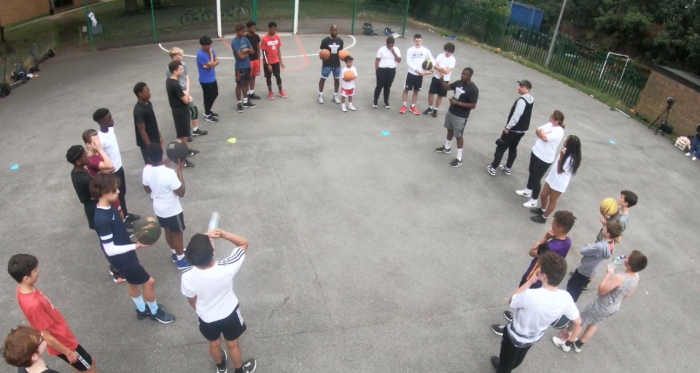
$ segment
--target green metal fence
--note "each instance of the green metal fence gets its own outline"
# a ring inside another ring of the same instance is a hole
[[[430,2],[420,2],[414,11],[415,19],[460,34],[464,34],[486,44],[517,55],[540,65],[544,66],[547,54],[552,41],[552,33],[539,31],[527,25],[511,21],[508,16],[486,9],[482,3],[462,0],[434,0]],[[650,70],[646,67],[636,64],[630,60],[587,45],[560,34],[557,38],[549,65],[550,70],[616,99],[630,107],[636,104],[650,74]]]

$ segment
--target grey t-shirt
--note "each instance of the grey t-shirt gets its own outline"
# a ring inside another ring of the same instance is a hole
[[[629,218],[629,214],[626,214],[618,213],[610,219],[610,220],[618,222],[621,226],[622,228],[622,232],[624,232],[628,223]],[[602,227],[596,239],[596,241],[600,241],[604,239],[602,231]]]
[[[177,79],[179,83],[184,91],[186,87],[186,77],[188,73],[187,72],[187,66],[184,61],[182,63],[183,71],[183,75]],[[172,75],[168,68],[166,66],[166,78],[170,78],[171,74]]]

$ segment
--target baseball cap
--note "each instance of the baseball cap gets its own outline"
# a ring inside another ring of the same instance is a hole
[[[528,80],[522,80],[517,82],[519,83],[519,84],[524,86],[528,88],[528,89],[532,89],[532,85],[530,81]]]

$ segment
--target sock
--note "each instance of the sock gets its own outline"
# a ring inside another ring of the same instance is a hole
[[[573,344],[573,342],[567,340],[565,343],[566,346],[572,346]]]
[[[403,106],[406,106],[406,102],[403,102]]]
[[[171,250],[172,254],[176,254],[176,250],[175,250],[171,248]]]
[[[322,96],[323,94],[323,92],[319,92],[319,94],[317,95]],[[270,88],[270,90],[271,90],[271,89]]]
[[[191,128],[194,130],[192,131],[198,131],[198,126],[196,127]]]
[[[333,96],[336,97],[337,97],[337,92],[334,92]]]
[[[460,161],[462,161],[462,155],[463,149],[459,148],[457,154],[457,159]]]
[[[238,100],[237,102],[238,104],[242,104],[242,101]]]
[[[579,340],[578,340],[574,342],[577,347],[580,348],[585,344]]]
[[[147,302],[147,304],[149,308],[151,311],[151,313],[155,315],[156,314],[158,310],[158,306],[156,301],[155,300],[152,302]]]
[[[181,255],[176,255],[177,260],[179,261],[184,259],[185,257],[185,255],[183,254]]]
[[[139,297],[132,297],[133,302],[134,302],[136,307],[139,312],[144,312],[146,309],[146,305],[141,295],[137,296]]]
[[[433,109],[435,108],[432,106],[427,107],[432,110]]]
[[[445,145],[445,149],[450,149],[451,144],[451,140],[446,140]]]
[[[545,208],[541,208],[543,215],[546,210]]]
[[[345,108],[347,106],[345,105],[347,104],[343,103],[342,102],[341,107]]]
[[[433,107],[432,109],[433,111],[437,111],[439,109],[437,107]]]
[[[415,103],[414,105],[412,102],[411,107],[415,107]]]
[[[246,98],[244,98],[243,101],[244,104],[248,102],[248,99]]]
[[[254,90],[249,90],[248,93],[250,95],[254,94]]]

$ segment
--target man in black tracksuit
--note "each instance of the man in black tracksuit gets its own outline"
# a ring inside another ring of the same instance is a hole
[[[487,168],[487,172],[492,176],[496,176],[496,167],[507,175],[511,175],[511,168],[516,158],[518,145],[521,139],[529,128],[530,121],[534,104],[534,99],[530,94],[532,84],[527,80],[518,81],[519,86],[518,91],[521,95],[515,102],[512,107],[508,117],[508,121],[500,137],[496,142],[497,146],[493,162]],[[500,162],[507,149],[509,153],[506,164],[501,166]]]

